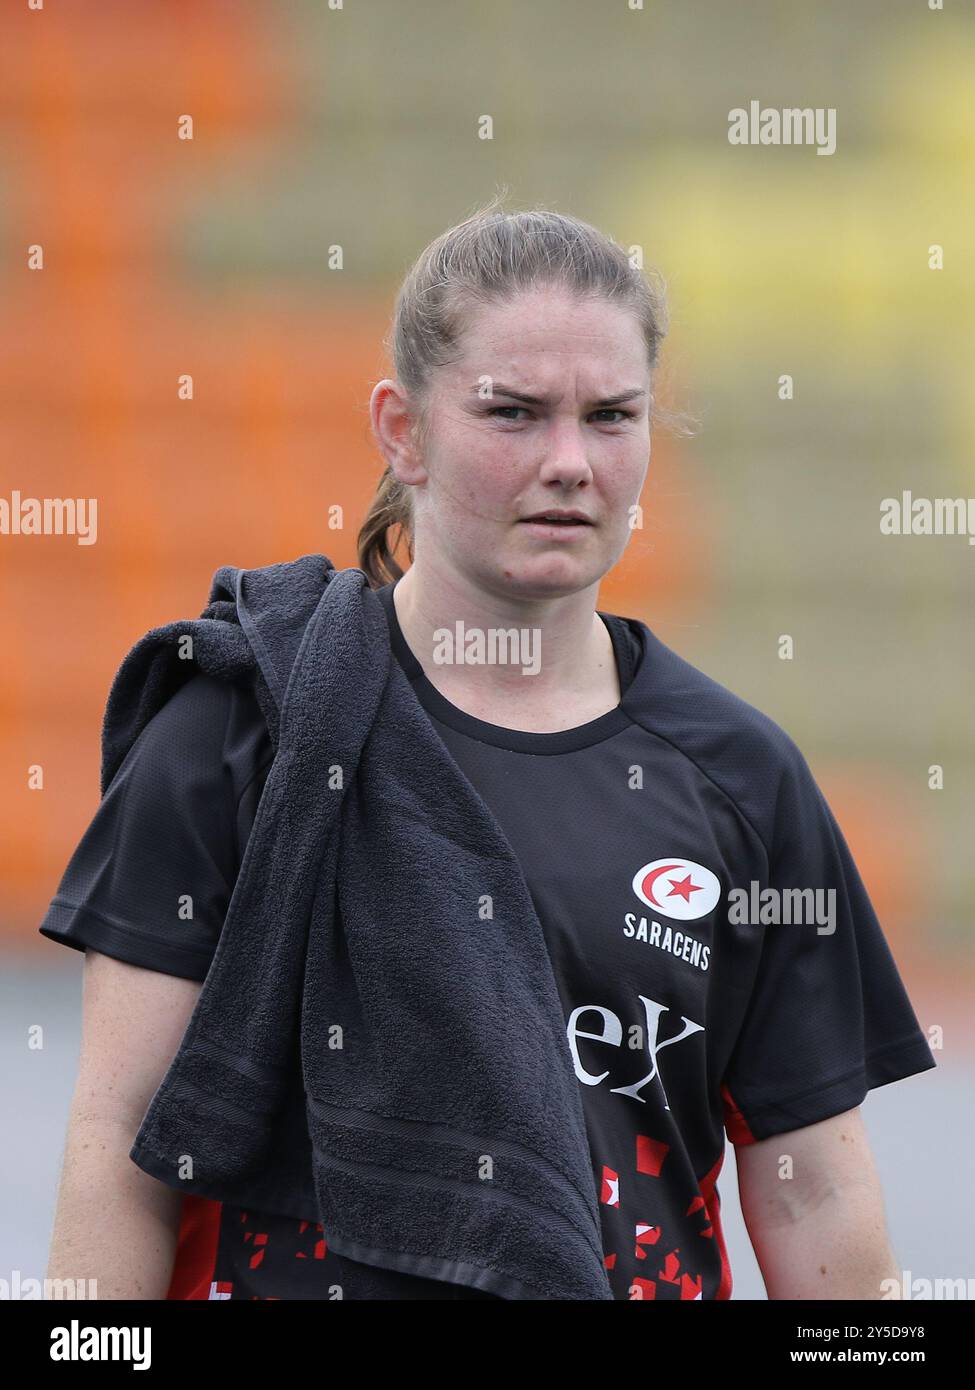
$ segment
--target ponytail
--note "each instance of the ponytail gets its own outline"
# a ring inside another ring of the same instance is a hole
[[[381,587],[401,577],[403,571],[389,547],[389,532],[395,527],[398,531],[392,547],[393,552],[402,538],[406,537],[411,563],[413,558],[412,535],[412,512],[407,490],[387,465],[358,535],[358,566],[365,571],[372,589]]]

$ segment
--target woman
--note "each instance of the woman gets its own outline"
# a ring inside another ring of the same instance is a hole
[[[383,605],[393,655],[444,747],[500,825],[521,867],[541,924],[565,1023],[565,1061],[578,1081],[609,1296],[619,1299],[726,1299],[732,1290],[716,1185],[727,1135],[735,1145],[743,1210],[771,1298],[878,1298],[881,1279],[898,1276],[859,1106],[869,1089],[935,1066],[847,846],[798,748],[774,722],[680,659],[641,622],[596,610],[599,583],[624,553],[649,463],[654,375],[665,329],[663,295],[594,227],[551,212],[503,213],[492,205],[440,236],[417,260],[399,294],[391,346],[397,376],[374,387],[370,420],[387,467],[359,537],[359,565]],[[451,1272],[440,1279],[339,1254],[312,1209],[303,1218],[178,1192],[128,1162],[133,1135],[183,1034],[214,952],[275,753],[253,691],[197,673],[150,719],[115,775],[39,930],[86,953],[84,1038],[49,1273],[66,1275],[78,1249],[99,1275],[99,1296],[161,1298],[463,1298],[495,1296],[490,1278]],[[782,923],[740,908],[755,886],[824,910]],[[111,1220],[93,1218],[90,1193],[114,1190]],[[412,566],[403,574],[388,541],[406,533]]]

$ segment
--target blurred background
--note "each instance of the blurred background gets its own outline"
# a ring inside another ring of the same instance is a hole
[[[849,841],[924,1029],[944,1029],[937,1070],[871,1093],[863,1108],[887,1192],[892,1237],[902,1265],[925,1277],[971,1276],[971,1217],[953,1199],[971,1141],[975,742],[974,550],[963,536],[882,536],[879,505],[885,497],[965,497],[975,492],[975,396],[972,391],[975,14],[960,2],[932,12],[922,0],[748,0],[492,2],[361,0],[357,3],[153,0],[66,7],[49,0],[40,11],[5,6],[0,47],[0,496],[98,498],[97,543],[79,546],[75,535],[0,535],[0,747],[4,1115],[21,1117],[6,1133],[0,1188],[0,1273],[43,1274],[77,1051],[83,956],[38,936],[37,927],[98,802],[101,715],[117,664],[146,629],[201,611],[216,567],[257,567],[315,551],[354,565],[356,532],[382,470],[368,427],[369,391],[389,370],[382,347],[400,278],[427,242],[505,187],[511,208],[543,205],[593,221],[664,274],[672,313],[659,384],[662,403],[696,423],[655,433],[641,530],[600,592],[600,608],[642,618],[666,644],[779,722],[801,746]],[[728,112],[755,99],[766,107],[836,107],[836,149],[728,144]],[[720,1185],[737,1298],[765,1297],[736,1206],[731,1146]],[[41,1023],[44,1049],[27,1050],[26,1029]],[[44,791],[29,788],[28,767],[43,766]],[[178,398],[181,374],[193,375],[193,401]],[[794,638],[795,659],[779,659],[780,635]],[[29,269],[29,247],[43,245],[43,270]],[[781,375],[794,377],[794,400],[780,400]],[[343,529],[329,529],[328,508],[344,508]],[[944,269],[929,268],[931,246],[944,247]],[[928,788],[933,764],[944,768],[943,790]],[[182,116],[192,115],[193,139],[177,138]],[[493,140],[478,138],[483,115],[493,116]]]

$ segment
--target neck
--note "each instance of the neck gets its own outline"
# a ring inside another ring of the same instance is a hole
[[[612,640],[607,627],[594,610],[599,584],[565,597],[526,597],[485,592],[454,572],[432,575],[415,563],[395,587],[394,604],[403,635],[431,683],[454,704],[492,722],[514,727],[511,716],[516,712],[537,726],[538,718],[562,728],[594,718],[619,703],[620,691]],[[512,630],[519,635],[515,647],[492,641],[492,634]],[[494,661],[486,654],[494,650],[498,655]]]

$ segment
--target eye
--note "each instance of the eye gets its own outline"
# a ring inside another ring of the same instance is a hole
[[[624,418],[632,418],[632,412],[626,411],[616,408],[606,408],[593,413],[602,415],[609,414],[613,414],[618,415]],[[619,422],[614,421],[613,421],[607,423],[617,423]]]
[[[514,418],[510,412],[517,414],[518,410],[528,413],[525,407],[491,407],[485,413],[489,416],[501,416],[508,419]],[[593,412],[593,415],[600,415],[604,416],[608,414],[619,416],[623,419],[633,418],[632,412],[614,408],[606,408]],[[603,421],[607,423],[620,423],[615,421]]]

